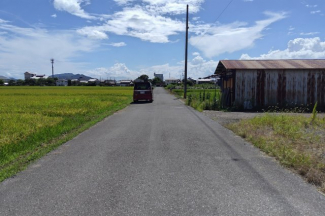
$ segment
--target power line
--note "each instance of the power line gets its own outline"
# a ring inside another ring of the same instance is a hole
[[[228,4],[219,15],[214,22],[215,23],[222,15],[233,1],[234,0],[231,0]]]
[[[234,0],[230,0],[230,1],[218,16],[213,23],[215,23],[222,15],[227,9],[233,1]],[[195,43],[196,45],[201,39],[201,38]],[[205,34],[205,32],[201,35],[199,36],[204,36]]]

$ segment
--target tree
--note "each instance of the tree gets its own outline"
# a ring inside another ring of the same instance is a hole
[[[46,84],[46,79],[42,78],[41,78],[37,80],[37,85],[41,86],[45,86]]]
[[[11,86],[15,86],[16,84],[15,80],[9,80],[9,81],[8,85]]]
[[[56,79],[54,78],[47,78],[46,81],[46,85],[49,86],[55,86],[56,84]]]
[[[1,78],[0,81],[0,86],[4,85],[4,82]]]
[[[16,85],[19,86],[23,86],[25,83],[25,81],[21,79],[19,79],[16,81]]]
[[[191,80],[187,79],[187,85],[191,86],[195,85],[194,84]],[[183,78],[182,83],[184,83],[185,79],[184,80]]]
[[[140,79],[144,81],[148,81],[149,79],[148,75],[143,74],[143,75],[140,76],[136,79]]]
[[[35,86],[36,84],[36,80],[34,79],[29,79],[25,81],[25,84],[29,86]]]
[[[152,81],[152,84],[155,85],[162,83],[162,81],[159,77],[155,77]]]

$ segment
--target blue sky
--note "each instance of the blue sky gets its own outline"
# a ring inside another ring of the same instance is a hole
[[[153,78],[153,73],[163,73],[165,78],[171,77],[180,78],[184,72],[185,44],[185,27],[186,3],[190,11],[188,63],[188,76],[194,78],[207,76],[213,73],[219,60],[226,59],[314,59],[325,58],[325,0],[319,0],[0,0],[0,75],[22,79],[25,71],[41,74],[51,75],[51,58],[55,58],[54,69],[56,74],[63,73],[80,73],[97,78],[133,79],[142,74],[146,74]]]

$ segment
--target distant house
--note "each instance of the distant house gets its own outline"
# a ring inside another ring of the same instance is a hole
[[[68,81],[64,79],[60,79],[56,81],[56,86],[68,86]]]
[[[114,80],[105,80],[104,83],[105,85],[110,86],[116,86],[116,81]]]
[[[80,82],[79,81],[78,79],[71,79],[72,86],[73,85],[74,85]]]
[[[181,80],[174,78],[167,78],[169,79],[165,79],[165,84],[167,85],[172,84],[176,84]]]
[[[90,83],[94,84],[98,85],[100,82],[98,79],[94,78],[90,79],[88,81],[89,84],[92,84]]]
[[[121,80],[120,82],[120,86],[133,86],[133,81],[131,80]]]
[[[88,84],[88,81],[86,80],[80,80],[79,83],[82,84]]]
[[[214,83],[214,79],[198,79],[197,81],[196,79],[196,84],[209,84]]]
[[[193,83],[196,83],[196,80],[190,77],[187,79]]]
[[[154,77],[156,77],[160,79],[161,81],[165,81],[164,80],[163,74],[158,74],[154,73]]]
[[[46,79],[49,77],[45,75],[45,74],[43,75],[37,75],[30,78],[31,79],[36,79],[34,80],[41,79]]]
[[[24,74],[25,80],[32,79],[30,78],[36,76],[36,74],[35,73],[25,72]]]
[[[24,74],[25,80],[32,79],[39,79],[41,78],[46,79],[49,77],[45,75],[46,74],[40,75],[38,75],[34,73],[26,72]]]

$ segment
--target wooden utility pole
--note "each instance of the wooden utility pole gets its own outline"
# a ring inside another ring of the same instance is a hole
[[[189,6],[187,5],[186,22],[186,36],[185,53],[185,68],[184,85],[184,99],[186,99],[187,91],[187,66],[188,50],[188,27],[189,29],[188,24],[188,10]]]

